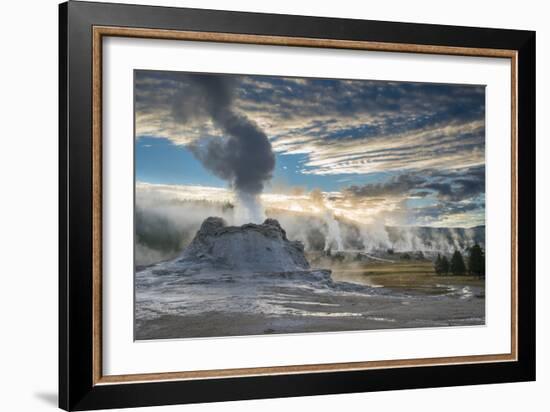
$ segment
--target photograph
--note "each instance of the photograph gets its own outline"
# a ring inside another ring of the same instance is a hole
[[[485,242],[485,158],[486,86],[481,84],[443,84],[371,79],[347,79],[146,70],[133,71],[134,118],[134,340],[148,340],[424,328],[484,326],[486,321],[485,260],[487,252]]]

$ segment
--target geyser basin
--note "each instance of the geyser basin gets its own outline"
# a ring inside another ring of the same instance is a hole
[[[135,339],[180,338],[356,330],[432,326],[472,325],[484,323],[484,299],[478,298],[485,292],[480,286],[451,285],[438,287],[436,292],[424,293],[407,289],[393,290],[381,287],[352,282],[345,276],[332,279],[330,270],[310,268],[302,243],[290,240],[276,219],[267,219],[261,224],[247,224],[240,226],[227,226],[224,220],[218,217],[208,217],[202,224],[191,243],[176,259],[149,266],[136,272]],[[324,263],[316,262],[319,266],[326,267]]]

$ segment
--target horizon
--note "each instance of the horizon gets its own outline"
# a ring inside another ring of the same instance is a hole
[[[196,202],[229,203],[234,207],[238,201],[230,188],[222,187],[209,187],[197,185],[158,184],[140,181],[136,181],[136,188],[137,192],[150,191],[158,192],[154,196],[162,196],[164,200]],[[306,216],[314,216],[320,214],[316,211],[300,210],[296,203],[284,203],[294,196],[290,193],[271,193],[267,191],[262,194],[262,202],[266,211],[283,211],[293,213],[300,213]],[[471,226],[448,226],[426,225],[388,224],[384,224],[385,227],[416,228],[449,229],[474,229],[480,227],[485,227],[485,221],[480,224]],[[344,211],[339,211],[327,202],[325,204],[327,209],[332,211],[335,218],[357,223],[362,224],[363,222],[359,220],[350,218]],[[269,200],[274,196],[283,198],[274,204]],[[329,198],[331,193],[325,193],[320,192]],[[259,224],[263,222],[249,222],[241,224],[255,223]],[[309,192],[304,196],[309,197]],[[240,226],[238,223],[232,226]],[[176,192],[181,192],[185,195],[183,195]],[[269,218],[268,214],[265,218]]]

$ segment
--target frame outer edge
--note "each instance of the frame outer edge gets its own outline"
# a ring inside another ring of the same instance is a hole
[[[522,321],[518,325],[519,362],[521,366],[524,380],[536,380],[536,246],[536,106],[536,33],[532,31],[518,52],[518,136],[522,137],[518,139],[518,182],[522,181],[522,186],[518,188],[518,242],[521,246],[521,253],[518,253],[518,267],[523,276],[519,275],[518,306],[518,314]]]
[[[137,28],[137,22],[162,26],[158,19],[169,11],[173,16],[169,24],[181,26],[181,30],[201,24],[207,17],[215,18],[208,26],[230,27],[237,32],[251,30],[256,14],[236,12],[230,14],[236,17],[235,24],[222,20],[231,13],[223,11],[160,8],[71,1],[60,6],[60,95],[60,128],[60,356],[60,407],[67,410],[124,407],[280,397],[463,385],[533,380],[535,376],[534,276],[530,273],[519,279],[521,308],[518,335],[521,339],[518,362],[489,364],[486,369],[480,369],[480,365],[466,365],[419,368],[414,373],[410,369],[374,370],[367,375],[361,371],[330,374],[324,378],[314,374],[267,376],[252,378],[188,381],[184,384],[180,381],[125,385],[93,385],[92,325],[92,313],[87,301],[91,298],[90,268],[84,266],[91,255],[92,235],[86,232],[92,227],[92,214],[84,210],[91,205],[91,152],[91,139],[88,135],[92,125],[91,116],[87,111],[91,102],[91,74],[88,65],[91,59],[91,27],[120,21]],[[491,48],[510,48],[518,51],[518,68],[519,108],[518,129],[522,136],[518,143],[518,153],[524,159],[518,165],[523,184],[518,206],[525,229],[518,232],[523,246],[518,266],[524,272],[535,268],[529,260],[534,257],[535,204],[534,174],[535,124],[535,49],[534,32],[381,22],[370,22],[377,27],[374,34],[364,33],[366,37],[381,36],[392,27],[398,30],[398,37],[403,38],[405,26],[411,29],[417,27],[435,44],[472,43]],[[260,33],[283,30],[289,33],[304,30],[314,38],[321,27],[341,24],[333,38],[364,36],[342,26],[347,19],[325,19],[319,27],[319,18],[263,14],[259,20],[269,19],[311,21],[311,29],[297,29],[283,25],[283,29],[270,27],[258,29]],[[77,233],[74,214],[81,219],[83,233]],[[412,32],[401,42],[412,43],[419,37]],[[186,14],[198,20],[179,21],[178,17]],[[68,284],[69,266],[63,271],[62,264],[72,265],[72,277]],[[72,197],[71,203],[61,204],[63,195]],[[65,10],[65,32],[62,34],[62,10]],[[69,160],[76,166],[69,179]],[[71,208],[73,224],[69,220],[69,210],[62,211],[63,206]],[[68,261],[68,248],[72,244],[71,261]],[[69,231],[63,239],[63,223]],[[63,331],[69,340],[62,342]],[[69,85],[69,73],[75,76]],[[77,106],[69,111],[69,102]],[[62,77],[63,57],[66,67]],[[63,56],[61,48],[63,42],[65,48]],[[69,232],[73,236],[69,245]],[[471,377],[470,371],[479,373]],[[63,252],[66,260],[61,263]],[[61,282],[64,275],[68,282]],[[85,161],[79,167],[78,160]],[[532,251],[526,254],[526,246]],[[65,384],[61,387],[65,373]]]
[[[58,275],[59,291],[58,302],[59,306],[58,313],[58,338],[59,342],[58,355],[58,406],[65,410],[69,410],[69,391],[68,356],[68,317],[67,262],[68,257],[67,248],[67,181],[68,173],[67,162],[68,146],[67,139],[68,135],[67,116],[68,101],[67,97],[68,75],[67,71],[68,25],[68,3],[63,3],[58,5],[58,54],[59,58],[58,79],[58,100],[59,104],[58,123],[59,132],[58,139],[58,180],[58,216],[59,220],[58,239]]]
[[[69,1],[64,4],[67,14],[66,37],[66,111],[67,115],[66,164],[67,178],[65,184],[67,197],[65,218],[67,243],[66,297],[64,303],[66,307],[67,359],[67,387],[66,410],[81,410],[86,408],[87,399],[94,395],[93,380],[93,346],[92,331],[93,327],[92,304],[92,255],[93,251],[92,226],[92,115],[91,111],[92,81],[91,64],[92,60],[91,39],[91,17],[88,13],[90,6],[105,13],[111,5],[103,3],[87,3],[75,1]]]

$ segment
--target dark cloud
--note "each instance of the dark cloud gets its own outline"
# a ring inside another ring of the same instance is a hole
[[[351,186],[344,190],[344,193],[359,197],[384,197],[390,196],[405,197],[409,196],[420,197],[435,196],[440,200],[457,202],[475,198],[485,193],[485,168],[482,166],[456,171],[443,171],[427,170],[414,173],[401,174],[393,177],[388,181],[379,183]]]
[[[469,179],[455,179],[450,182],[442,183],[435,182],[423,185],[423,188],[434,190],[440,199],[457,201],[474,197],[484,192],[485,187],[485,183],[484,181]]]
[[[409,208],[408,213],[410,218],[417,222],[424,223],[441,222],[445,219],[451,218],[460,215],[479,212],[484,214],[485,202],[483,201],[469,202],[441,201],[433,205]],[[479,224],[483,224],[483,218],[477,220]]]
[[[182,124],[193,122],[211,120],[215,126],[219,128],[223,138],[213,137],[195,140],[189,147],[191,151],[202,163],[209,170],[217,176],[231,183],[236,191],[254,195],[261,193],[265,182],[271,178],[275,163],[275,156],[266,134],[251,120],[244,115],[236,112],[234,104],[236,89],[236,78],[232,76],[207,74],[169,73],[156,72],[152,75],[160,76],[164,80],[169,80],[179,84],[170,98],[172,116],[175,121]]]
[[[420,187],[425,181],[423,177],[410,174],[403,174],[397,176],[386,182],[373,184],[368,184],[361,186],[354,185],[344,190],[344,193],[361,197],[374,197],[397,196],[408,194],[412,190]]]
[[[459,201],[467,199],[472,199],[485,193],[485,166],[470,168],[465,170],[441,172],[431,171],[430,178],[423,186],[423,188],[432,190],[436,192],[438,199],[450,201]]]
[[[453,226],[469,225],[472,220],[483,225],[485,205],[485,167],[474,167],[462,170],[448,171],[424,170],[417,172],[397,175],[384,182],[351,186],[342,192],[357,205],[368,208],[369,202],[382,202],[386,200],[393,202],[392,214],[396,216],[400,215],[407,221],[416,224],[430,224],[445,222]]]
[[[432,194],[432,192],[428,191],[416,191],[418,192],[414,192],[414,197],[423,198],[428,196]]]

